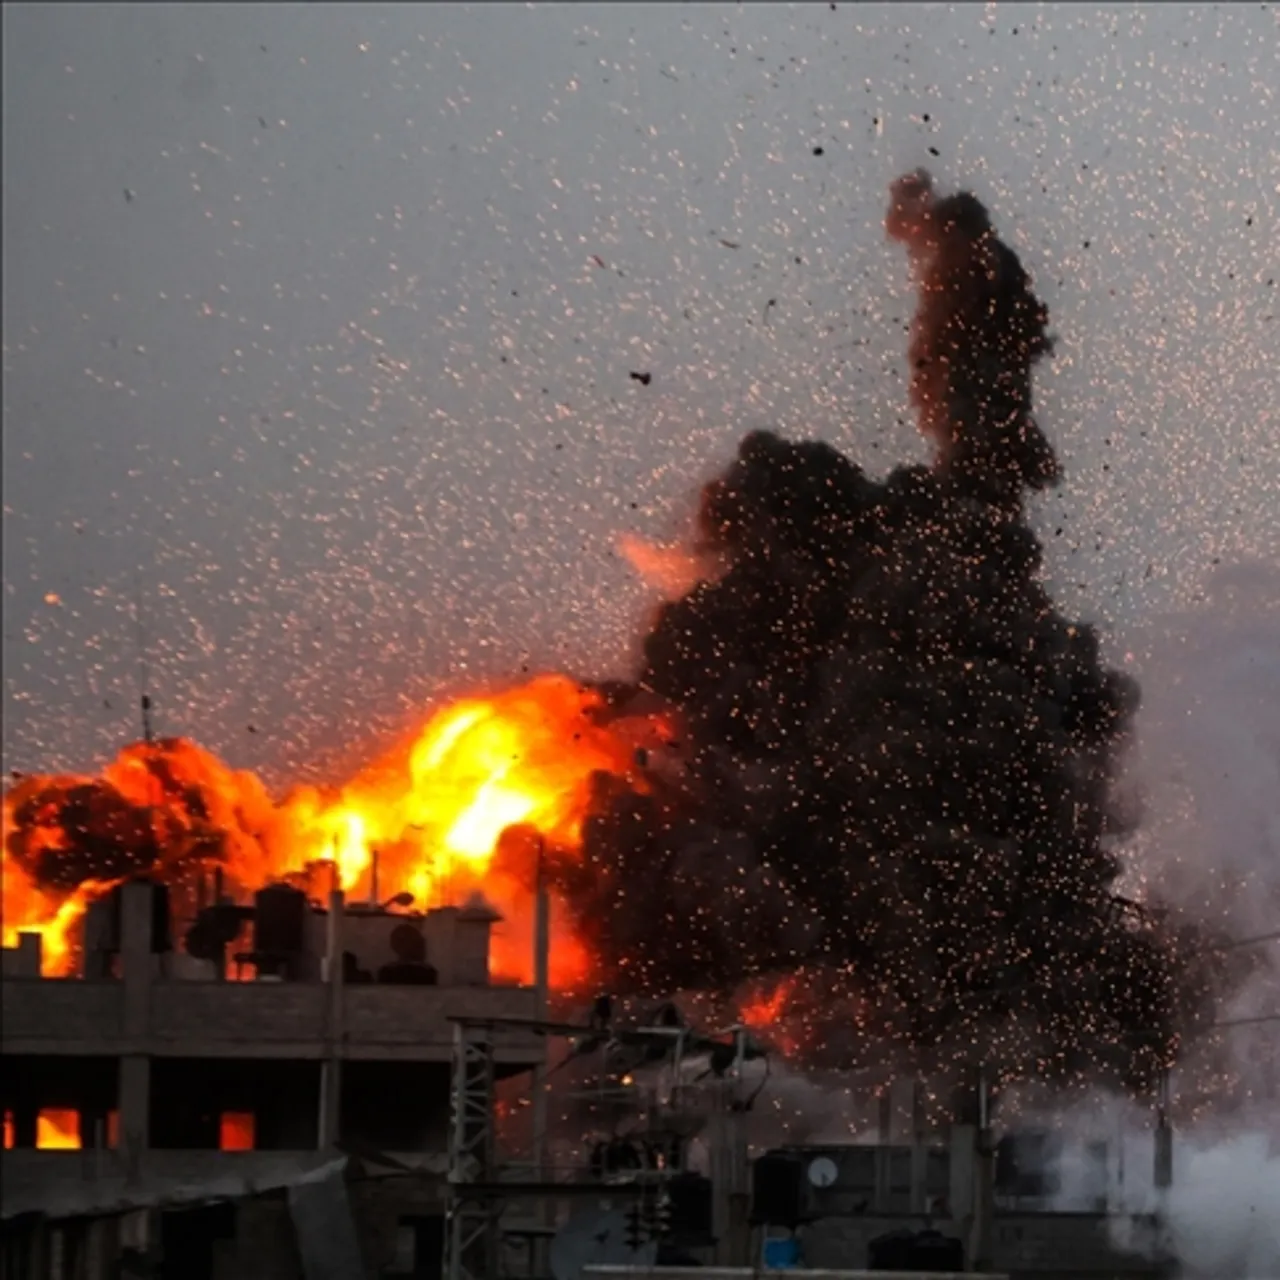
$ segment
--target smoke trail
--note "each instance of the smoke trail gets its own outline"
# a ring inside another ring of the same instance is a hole
[[[886,230],[907,245],[920,291],[911,344],[913,406],[937,453],[932,467],[901,467],[880,484],[829,445],[751,433],[733,465],[703,490],[697,533],[724,570],[663,609],[646,641],[636,691],[675,703],[686,725],[679,770],[642,797],[616,786],[603,790],[587,834],[587,864],[565,880],[603,967],[618,985],[655,989],[722,985],[803,965],[825,977],[810,1039],[846,1060],[884,1042],[945,1059],[966,1054],[981,1028],[993,1058],[1011,1070],[1066,1079],[1108,1069],[1132,1083],[1148,1081],[1173,1051],[1181,1009],[1198,1003],[1206,975],[1177,963],[1175,932],[1160,928],[1113,889],[1121,865],[1106,844],[1130,825],[1111,793],[1110,779],[1139,698],[1134,683],[1102,665],[1095,630],[1058,614],[1039,579],[1041,548],[1021,506],[1026,493],[1056,481],[1058,462],[1031,414],[1031,368],[1050,348],[1046,308],[973,195],[936,198],[927,175],[914,174],[894,185]]]

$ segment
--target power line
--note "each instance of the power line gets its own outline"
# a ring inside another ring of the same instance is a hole
[[[1225,942],[1213,948],[1214,951],[1227,951],[1280,939],[1280,929],[1271,932],[1253,937]]]
[[[1247,1025],[1253,1025],[1280,1022],[1280,1013],[1270,1014],[1231,1020],[1210,1024],[1212,1029],[1221,1029]]]

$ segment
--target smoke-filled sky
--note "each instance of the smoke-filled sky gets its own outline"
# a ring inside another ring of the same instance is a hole
[[[8,6],[4,11],[4,767],[90,767],[137,731],[138,649],[147,651],[158,730],[184,734],[275,781],[350,768],[438,693],[545,664],[601,675],[629,664],[651,597],[615,549],[619,533],[674,537],[690,517],[697,483],[722,467],[749,428],[822,438],[883,467],[926,456],[907,403],[906,333],[912,286],[882,228],[886,184],[916,164],[984,199],[1049,305],[1059,348],[1037,371],[1038,417],[1064,460],[1066,484],[1034,505],[1053,591],[1066,612],[1100,620],[1117,641],[1148,616],[1192,604],[1215,563],[1275,558],[1280,544],[1280,150],[1280,34],[1275,6],[811,5]]]

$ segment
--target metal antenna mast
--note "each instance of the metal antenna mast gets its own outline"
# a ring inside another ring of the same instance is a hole
[[[135,618],[137,638],[140,700],[141,717],[144,741],[149,745],[155,741],[151,716],[151,699],[148,691],[149,671],[146,654],[146,642],[142,611],[142,593],[139,573],[135,570]]]

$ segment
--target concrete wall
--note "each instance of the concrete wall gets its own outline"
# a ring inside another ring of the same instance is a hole
[[[237,1205],[235,1235],[232,1240],[220,1240],[214,1243],[214,1280],[303,1280],[303,1272],[287,1202],[282,1195],[244,1200]]]
[[[145,1257],[146,1274],[174,1277],[174,1259],[164,1259],[162,1223],[164,1208],[151,1211],[113,1212],[53,1222],[27,1222],[14,1229],[24,1247],[6,1249],[0,1262],[2,1280],[49,1280],[51,1259],[76,1259],[75,1280],[120,1280],[122,1250],[132,1247]],[[214,1280],[304,1280],[295,1222],[284,1190],[235,1199],[232,1234],[210,1241]],[[408,1176],[351,1181],[346,1187],[365,1268],[356,1280],[388,1274],[396,1255],[397,1235],[402,1219],[441,1217],[445,1208],[442,1178]],[[180,1177],[182,1160],[165,1161],[169,1173]],[[294,1177],[306,1156],[294,1155]]]
[[[332,1154],[316,1151],[225,1152],[148,1150],[133,1157],[125,1152],[100,1149],[77,1151],[15,1150],[3,1152],[4,1208],[6,1217],[34,1210],[53,1215],[116,1212],[126,1205],[141,1206],[160,1204],[179,1195],[184,1187],[197,1188],[206,1195],[238,1195],[253,1187],[283,1185],[301,1172],[333,1160]]]
[[[1015,1276],[1159,1277],[1168,1274],[1167,1267],[1156,1261],[1119,1253],[1110,1243],[1106,1220],[1102,1215],[1031,1213],[996,1216],[993,1233],[994,1266]],[[823,1219],[800,1230],[805,1264],[818,1268],[865,1266],[869,1241],[886,1232],[907,1226],[920,1227],[921,1219],[908,1217],[852,1217]],[[962,1234],[945,1223],[937,1225],[946,1234]]]
[[[153,1055],[318,1058],[326,1054],[330,1034],[330,988],[321,983],[214,983],[159,980],[147,984],[140,1006],[140,1025],[128,1026],[124,982],[6,978],[0,990],[0,1053],[9,1054]],[[451,1052],[453,1016],[534,1018],[537,994],[531,988],[497,987],[360,986],[342,988],[342,1023],[336,1030],[347,1057],[448,1061]],[[538,1055],[539,1041],[527,1033],[509,1031],[498,1034],[498,1061],[531,1062]]]
[[[670,1268],[638,1268],[605,1266],[589,1267],[583,1269],[583,1280],[758,1280],[761,1276],[774,1275],[792,1280],[967,1280],[965,1273],[947,1272],[891,1272],[860,1269],[854,1270],[793,1270],[764,1272],[749,1268]],[[985,1280],[1009,1280],[1008,1276],[987,1272]]]

